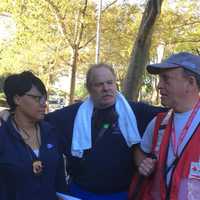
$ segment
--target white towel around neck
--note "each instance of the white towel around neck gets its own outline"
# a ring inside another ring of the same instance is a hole
[[[71,151],[72,155],[81,158],[83,155],[84,150],[90,149],[92,147],[91,136],[91,123],[92,115],[94,107],[92,99],[89,96],[80,106],[76,115],[73,130],[72,142]],[[116,111],[118,114],[118,121],[119,127],[126,142],[129,147],[130,147],[134,144],[139,143],[141,139],[137,126],[136,118],[135,117],[134,113],[125,98],[121,93],[117,92],[116,99],[115,107]]]

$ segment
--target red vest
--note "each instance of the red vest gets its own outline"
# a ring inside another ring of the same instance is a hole
[[[137,184],[136,177],[133,180],[130,188],[129,197],[130,200],[143,200],[165,200],[167,199],[172,200],[200,200],[200,147],[200,126],[198,126],[182,152],[174,167],[172,174],[171,182],[169,188],[166,187],[164,171],[165,171],[165,163],[167,156],[169,141],[171,134],[171,124],[172,118],[170,118],[166,127],[164,133],[158,154],[158,160],[155,172],[152,177],[146,178],[141,186],[140,191],[136,198],[132,198],[135,188]],[[154,132],[153,141],[153,147],[152,152],[155,152],[159,128],[163,118],[163,113],[157,116]]]

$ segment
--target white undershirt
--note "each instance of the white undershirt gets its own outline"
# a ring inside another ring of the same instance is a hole
[[[153,136],[153,131],[155,126],[155,122],[156,118],[154,118],[148,125],[142,138],[141,143],[140,145],[142,150],[147,153],[149,153],[151,152]],[[188,119],[192,111],[191,109],[190,111],[182,113],[174,113],[174,119],[173,117],[175,127],[176,139],[177,142],[179,139],[180,134]],[[178,150],[178,154],[179,156],[185,145],[193,134],[196,128],[200,121],[200,108],[193,120],[191,126],[190,126],[186,135]],[[170,137],[170,139],[169,148],[167,160],[167,167],[169,167],[173,162],[175,158],[172,147],[172,141]],[[171,176],[172,171],[173,167],[167,174],[167,179],[166,181],[167,185],[169,184]],[[160,134],[159,135],[163,134],[163,131],[162,131],[158,133]],[[161,140],[162,137],[157,136],[159,137],[158,140]],[[160,142],[161,144],[161,141],[157,141]]]

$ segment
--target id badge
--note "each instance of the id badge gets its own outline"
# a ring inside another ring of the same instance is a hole
[[[196,179],[200,180],[200,161],[198,162],[192,162],[190,167],[189,178],[192,179]]]

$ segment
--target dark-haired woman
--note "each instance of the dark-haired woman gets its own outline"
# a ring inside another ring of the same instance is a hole
[[[56,192],[64,193],[66,189],[65,177],[64,173],[63,158],[59,146],[56,130],[47,123],[42,120],[45,114],[47,94],[45,87],[41,80],[30,72],[25,72],[9,76],[5,81],[4,90],[5,95],[12,114],[6,123],[5,121],[0,128],[0,190],[5,200],[57,200]]]

